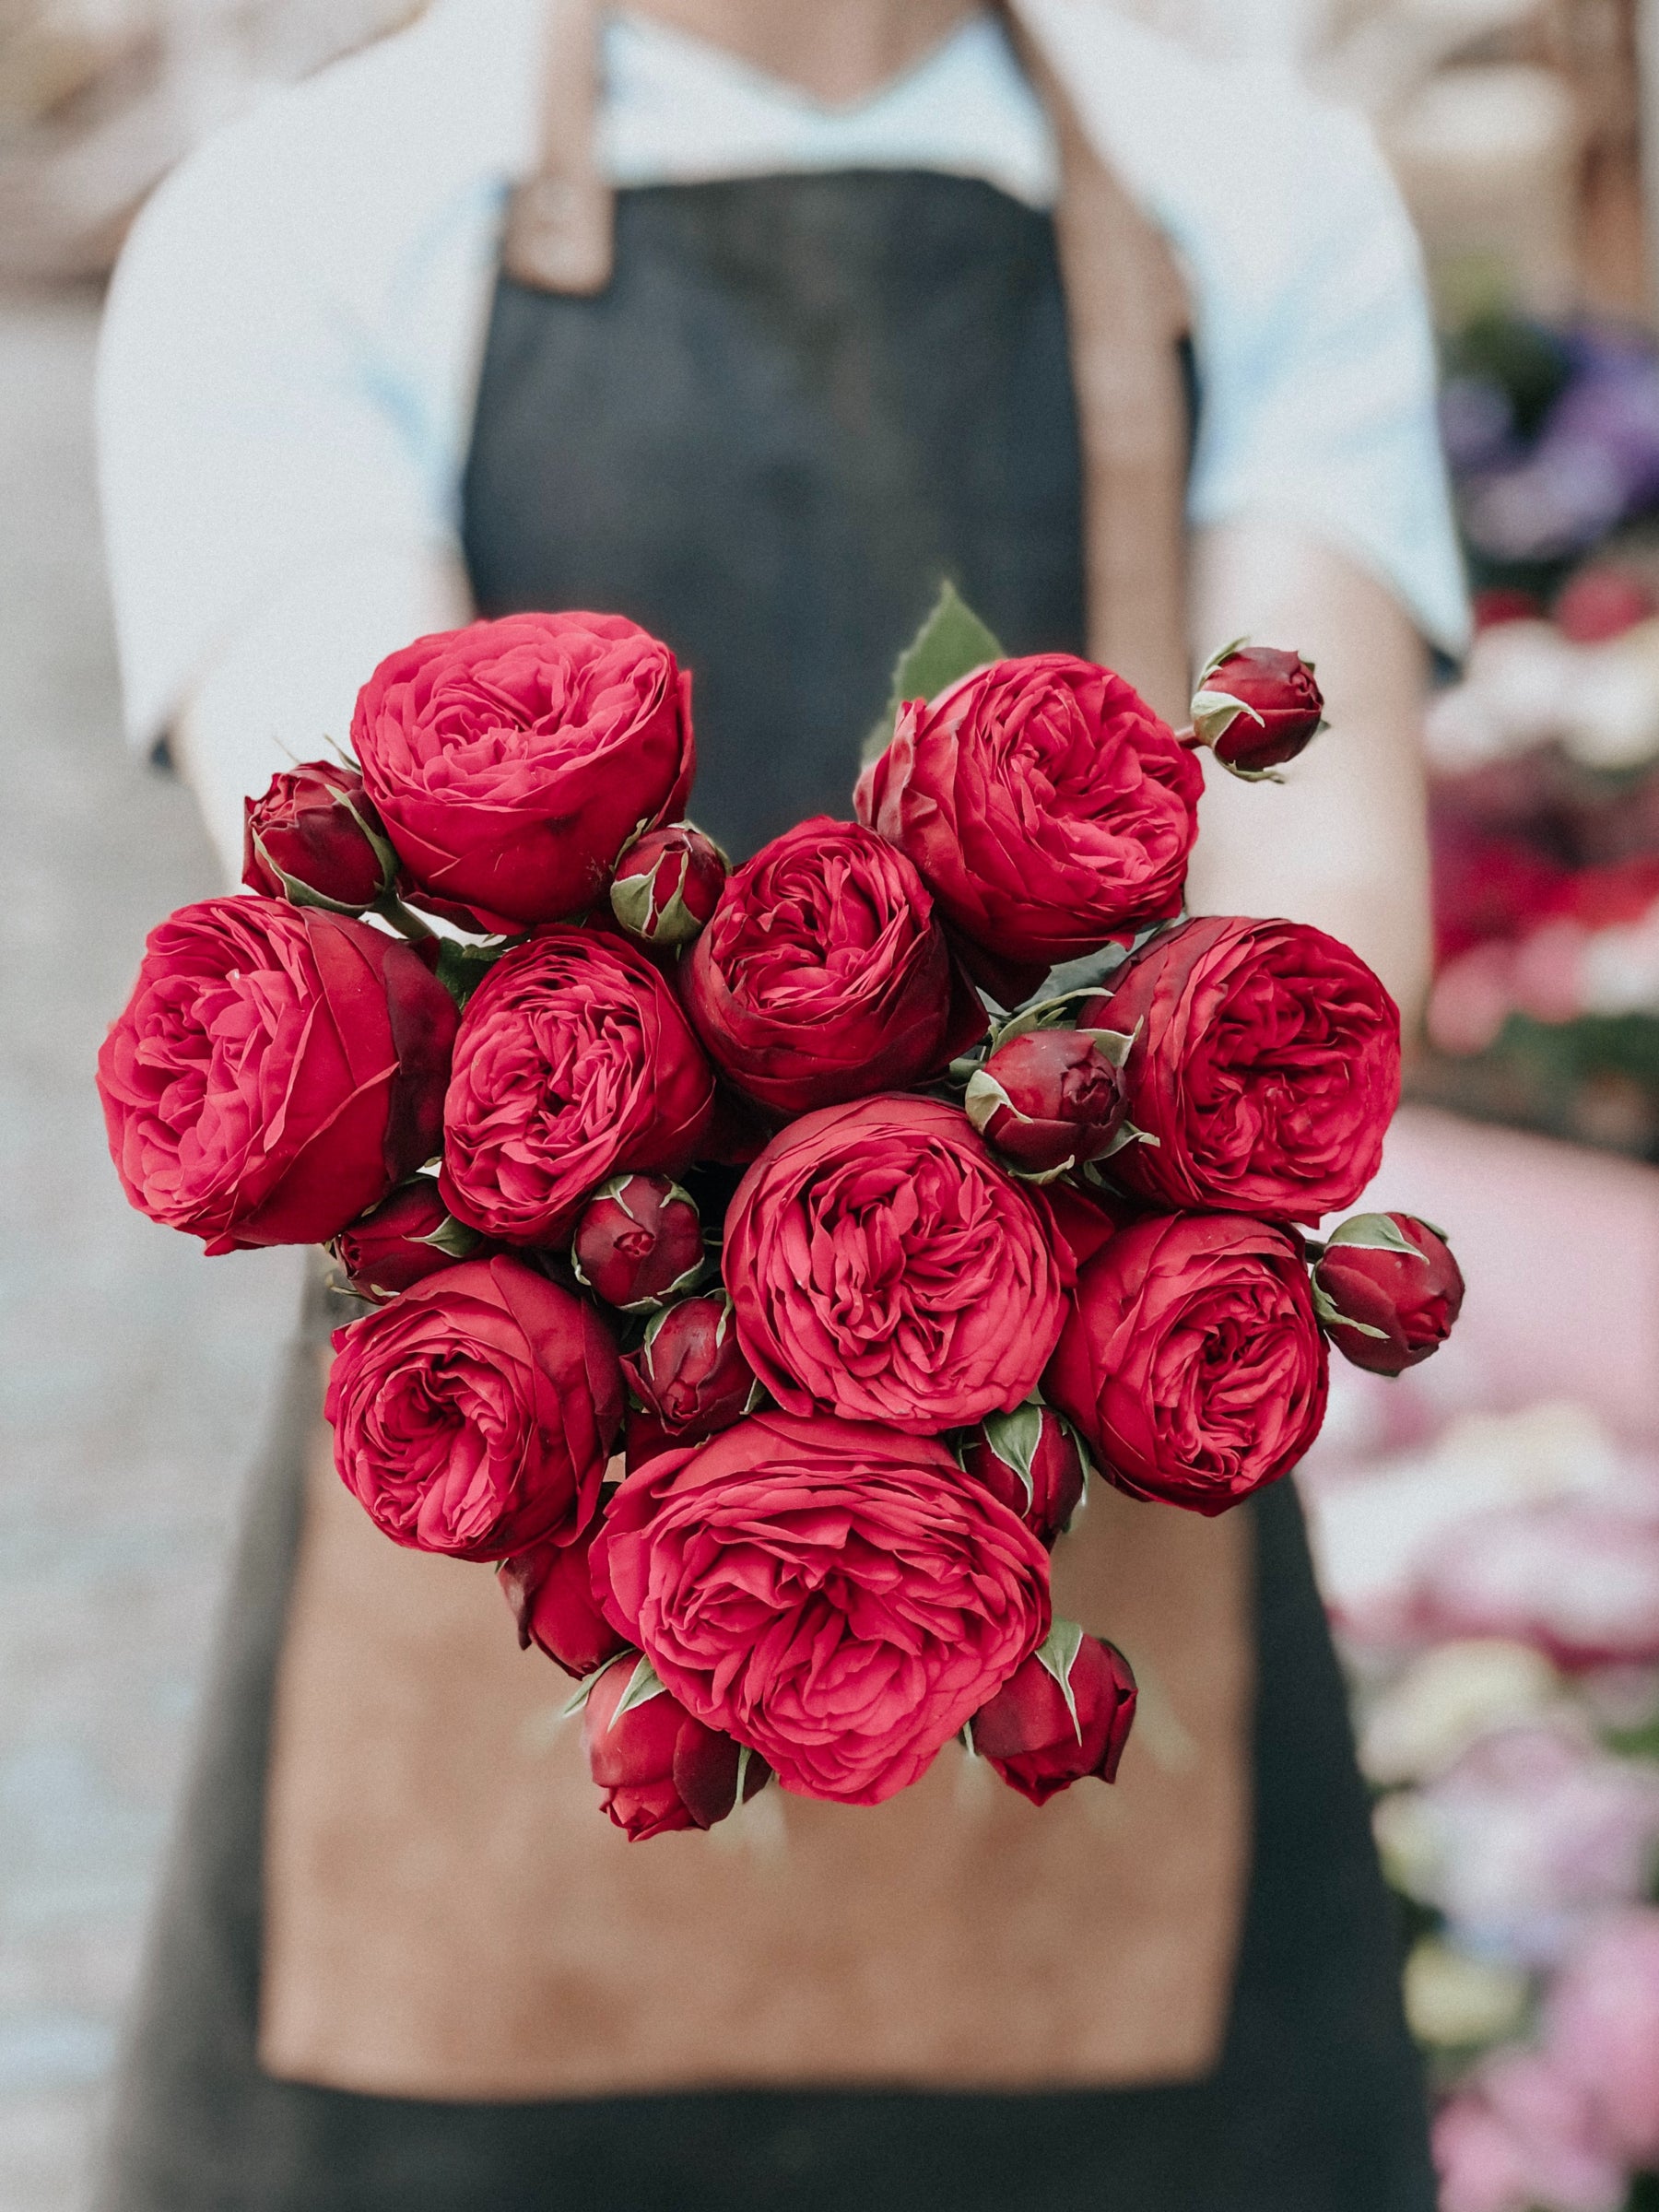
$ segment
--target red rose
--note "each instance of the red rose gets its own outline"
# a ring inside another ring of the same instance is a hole
[[[723,1291],[686,1298],[665,1308],[648,1326],[640,1351],[622,1361],[626,1380],[645,1408],[669,1437],[686,1442],[711,1435],[754,1410],[760,1386],[741,1347],[734,1319],[732,1301]]]
[[[244,800],[243,883],[255,893],[359,914],[393,888],[397,860],[367,798],[359,773],[325,759],[277,773],[260,800]]]
[[[875,1805],[909,1784],[1048,1633],[1047,1555],[1032,1535],[981,1486],[966,1480],[944,1445],[873,1425],[767,1412],[754,1416],[698,1448],[657,1456],[621,1485],[594,1548],[595,1585],[608,1589],[607,1614],[642,1645],[662,1678],[694,1715],[759,1750],[786,1787],[815,1797]]]
[[[1395,1214],[1355,1216],[1334,1231],[1312,1274],[1316,1305],[1328,1336],[1352,1365],[1378,1373],[1395,1376],[1427,1359],[1447,1339],[1461,1310],[1465,1288],[1461,1270],[1440,1231],[1411,1216]]]
[[[397,1188],[379,1206],[340,1232],[330,1246],[349,1284],[359,1296],[377,1300],[394,1297],[430,1275],[461,1263],[477,1253],[481,1241],[477,1232],[452,1219],[433,1179],[421,1175]]]
[[[1084,1496],[1088,1465],[1076,1429],[1052,1407],[1032,1401],[1010,1413],[992,1415],[959,1442],[959,1454],[965,1472],[983,1484],[1050,1548],[1068,1524]]]
[[[1351,949],[1312,927],[1289,922],[1219,917],[1197,919],[1153,941],[1114,977],[1110,995],[1088,1004],[1082,1025],[1140,1032],[1124,1069],[1130,1123],[1158,1141],[1131,1144],[1113,1157],[1112,1175],[1154,1203],[1171,1207],[1220,1210],[1309,1222],[1351,1203],[1378,1170],[1383,1136],[1400,1096],[1400,1033],[1397,1008],[1377,978]]]
[[[786,1409],[804,1414],[815,1406],[924,1435],[971,1424],[994,1409],[1011,1410],[1031,1394],[1064,1325],[1065,1283],[1045,1202],[1001,1171],[959,1109],[927,1098],[887,1096],[809,1114],[782,1131],[745,1174],[726,1219],[724,1268],[744,1350],[766,1389]]]
[[[336,1352],[325,1403],[339,1475],[382,1532],[407,1547],[473,1559],[496,1559],[577,1537],[595,1511],[604,1467],[623,1413],[623,1392],[616,1349],[593,1308],[513,1258],[471,1262],[428,1278],[369,1316],[335,1334]]]
[[[1192,706],[1194,733],[1232,773],[1257,781],[1298,756],[1324,727],[1324,700],[1312,665],[1294,653],[1240,644],[1210,663],[1203,672]]]
[[[453,1003],[409,946],[363,923],[264,899],[236,895],[184,907],[150,934],[134,993],[100,1050],[98,1079],[112,1154],[130,1202],[156,1220],[203,1238],[210,1253],[255,1245],[326,1241],[375,1204],[438,1149],[442,1094],[457,1020]]]
[[[500,1561],[497,1574],[517,1624],[521,1650],[535,1645],[573,1677],[585,1678],[626,1648],[626,1641],[605,1618],[594,1593],[591,1576],[591,1551],[602,1523],[596,1514],[573,1542],[562,1547],[547,1546]]]
[[[419,639],[382,662],[358,697],[351,735],[369,794],[415,886],[448,909],[468,909],[479,926],[507,932],[579,913],[603,897],[617,857],[635,832],[681,813],[695,768],[689,683],[666,646],[619,616],[577,612],[521,614]]]
[[[1169,728],[1122,678],[1094,664],[1056,653],[998,663],[965,677],[928,704],[911,702],[900,713],[893,740],[859,787],[858,815],[909,854],[951,924],[998,960],[1049,965],[1096,951],[1109,939],[1179,912],[1203,771]]]
[[[602,1808],[630,1841],[693,1828],[706,1830],[735,1810],[740,1792],[746,1803],[771,1778],[763,1760],[744,1751],[732,1738],[700,1724],[647,1670],[642,1683],[636,1681],[636,1670],[625,1656],[601,1675],[589,1693],[583,1712],[582,1738],[593,1779],[602,1791]]]
[[[572,1245],[572,1261],[578,1278],[607,1304],[625,1312],[654,1311],[673,1295],[689,1289],[703,1268],[705,1250],[700,1216],[688,1194],[666,1176],[628,1173],[611,1178],[586,1204],[577,1222]]]
[[[1017,1037],[992,1054],[969,1080],[964,1104],[971,1124],[1018,1172],[1043,1177],[1103,1157],[1111,1149],[1126,1112],[1123,1080],[1118,1068],[1088,1032],[1074,1029],[1039,1029]]]
[[[1073,1623],[1056,1621],[1048,1641],[1031,1655],[971,1722],[971,1739],[975,1751],[993,1765],[1005,1781],[1037,1806],[1088,1775],[1112,1783],[1132,1725],[1136,1700],[1135,1680],[1126,1660],[1112,1645],[1086,1634]]]
[[[1044,1384],[1045,1394],[1077,1424],[1106,1477],[1133,1496],[1165,1500],[1213,1516],[1284,1474],[1303,1455],[1323,1424],[1328,1366],[1299,1240],[1270,1226],[1237,1217],[1194,1216],[1150,1218],[1120,1232],[1080,1272],[1074,1308]]]
[[[685,944],[696,936],[710,919],[727,877],[729,865],[719,845],[693,826],[683,821],[646,831],[629,845],[618,863],[610,890],[610,905],[619,925],[637,941],[666,948]]]
[[[931,900],[911,863],[870,830],[820,818],[804,823],[771,842],[734,876],[682,971],[685,999],[708,1051],[737,1088],[780,1117],[908,1085],[942,1067],[985,1030],[984,1013],[966,982],[959,980]]]
[[[690,1163],[712,1117],[714,1077],[671,988],[645,954],[611,931],[548,929],[506,954],[490,968],[463,1014],[444,1109],[443,1195],[455,1217],[509,1242],[546,1247],[567,1242],[584,1203],[596,1187],[624,1170],[677,1174]]]

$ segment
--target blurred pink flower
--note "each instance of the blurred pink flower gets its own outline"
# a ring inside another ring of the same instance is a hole
[[[1553,1963],[1578,1936],[1587,1919],[1644,1897],[1659,1839],[1659,1773],[1650,1764],[1617,1758],[1570,1728],[1538,1724],[1508,1729],[1479,1739],[1437,1779],[1419,1790],[1394,1793],[1378,1805],[1378,1833],[1391,1874],[1400,1888],[1444,1912],[1462,1947],[1536,1966]]]
[[[1433,2151],[1441,2180],[1440,2212],[1620,2212],[1627,2195],[1625,2166],[1598,2133],[1596,2115],[1584,2090],[1540,2053],[1510,2049],[1488,2062],[1440,2112],[1433,2125]]]
[[[1574,1951],[1549,1992],[1544,2015],[1547,2046],[1556,2067],[1580,2084],[1596,2110],[1605,2133],[1630,2166],[1647,2168],[1659,2165],[1659,1908],[1641,1907],[1600,1923]]]
[[[1659,1660],[1659,1502],[1635,1498],[1628,1503],[1582,1498],[1517,1507],[1464,1521],[1444,1532],[1438,1546],[1421,1559],[1416,1602],[1418,1627],[1432,1638],[1501,1637],[1532,1644],[1567,1668]]]

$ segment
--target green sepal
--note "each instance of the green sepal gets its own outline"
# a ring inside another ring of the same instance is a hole
[[[641,1653],[629,1684],[607,1725],[607,1733],[626,1712],[666,1692],[666,1688],[648,1657]]]
[[[1351,1320],[1342,1312],[1315,1277],[1312,1283],[1312,1300],[1317,1319],[1327,1330],[1339,1327],[1382,1341],[1388,1341],[1388,1331]]]
[[[1389,1216],[1382,1214],[1362,1214],[1342,1223],[1329,1235],[1326,1250],[1339,1245],[1394,1252],[1427,1263],[1429,1257],[1396,1228]]]
[[[457,1260],[465,1260],[477,1250],[482,1241],[480,1233],[447,1213],[444,1219],[432,1232],[416,1241]]]
[[[1040,1400],[1031,1400],[1008,1413],[993,1413],[985,1418],[981,1428],[994,1453],[1015,1470],[1024,1488],[1028,1511],[1034,1503],[1033,1463],[1041,1441],[1044,1407]]]
[[[1077,1623],[1055,1618],[1052,1625],[1050,1635],[1035,1654],[1039,1662],[1056,1682],[1067,1706],[1080,1745],[1084,1739],[1070,1677],[1086,1633]]]
[[[607,1659],[589,1676],[578,1683],[576,1688],[561,1709],[559,1717],[568,1718],[583,1710],[594,1688],[605,1674],[629,1654],[625,1652],[618,1653]]]
[[[931,700],[971,671],[1006,657],[998,639],[964,602],[949,579],[942,581],[938,598],[916,635],[896,662],[887,711],[865,742],[865,759],[876,759],[890,741],[898,712],[908,700]]]

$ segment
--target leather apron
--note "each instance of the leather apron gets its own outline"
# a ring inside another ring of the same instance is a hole
[[[877,1810],[824,1806],[771,1789],[724,1829],[630,1845],[600,1816],[559,1670],[518,1647],[492,1572],[389,1545],[341,1487],[320,1424],[312,1437],[304,1527],[277,1679],[266,1820],[260,2062],[276,2077],[388,2096],[489,2100],[739,2085],[1054,2088],[1192,2080],[1216,2065],[1228,2019],[1249,1859],[1253,1516],[1207,1521],[1096,1486],[1054,1568],[1056,1608],[1121,1643],[1143,1685],[1140,1715],[1115,1788],[1084,1785],[1037,1811],[951,1746],[922,1784]],[[769,224],[805,224],[794,253],[771,240],[772,277],[809,282],[811,226],[866,180],[769,180],[626,194],[619,213],[593,167],[593,16],[571,0],[550,10],[546,156],[512,206],[468,480],[468,551],[480,603],[614,605],[659,629],[698,672],[701,821],[746,849],[821,805],[847,814],[856,751],[900,644],[948,566],[1015,649],[1086,644],[1175,713],[1185,692],[1180,527],[1188,425],[1177,352],[1182,308],[1167,252],[1085,144],[1039,54],[1027,55],[1060,130],[1065,191],[1053,223],[966,179],[913,179],[915,224],[896,206],[891,247],[927,233],[930,207],[1018,235],[938,376],[967,413],[935,535],[883,555],[926,499],[868,461],[889,431],[880,375],[828,394],[849,436],[824,465],[829,508],[798,449],[763,457],[771,522],[724,498],[698,560],[696,481],[677,480],[675,453],[700,452],[713,487],[768,430],[764,394],[738,409],[697,341],[699,301],[739,300],[762,330]],[[1066,319],[1052,355],[1060,382],[1039,406],[1020,383],[960,382],[976,338],[988,358],[1023,297],[1037,332],[1051,306]],[[677,323],[660,290],[633,326],[643,273],[689,265],[662,245],[688,211],[725,256],[690,272]],[[802,512],[853,522],[798,531],[795,557],[758,558],[750,590],[731,580],[731,548]],[[989,495],[970,464],[1007,449],[1047,418],[1059,441]],[[615,362],[615,389],[535,383],[540,360]],[[703,363],[705,419],[688,431],[671,385]],[[806,381],[836,359],[831,317],[794,357]],[[1018,490],[1034,478],[1060,483],[1047,518],[1018,520]],[[861,538],[848,483],[864,466],[880,525]],[[535,418],[513,439],[493,435],[515,403]],[[662,419],[675,430],[655,474],[644,455]],[[602,315],[622,318],[614,348],[591,343]],[[633,375],[644,394],[631,422],[618,395]]]

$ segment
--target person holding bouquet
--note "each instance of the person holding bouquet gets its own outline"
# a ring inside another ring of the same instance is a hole
[[[892,662],[949,575],[1012,654],[1080,653],[1117,670],[1176,724],[1207,651],[1247,631],[1312,653],[1339,733],[1270,794],[1212,776],[1192,901],[1205,912],[1311,921],[1356,947],[1409,1009],[1425,975],[1425,857],[1415,732],[1428,643],[1456,651],[1465,614],[1433,429],[1431,355],[1414,241],[1364,129],[1275,72],[1203,65],[1093,1],[662,0],[605,16],[582,0],[441,0],[406,32],[266,105],[187,162],[142,217],[114,281],[100,378],[103,480],[130,733],[191,779],[232,879],[243,867],[243,796],[349,729],[364,675],[409,639],[526,609],[608,609],[666,641],[695,686],[698,821],[740,861],[808,817],[843,817]],[[558,1677],[503,1641],[493,1578],[379,1539],[329,1465],[321,1296],[246,1533],[194,1778],[115,2106],[101,2212],[412,2212],[466,2205],[1113,2206],[1113,2212],[1425,2212],[1432,2201],[1420,2097],[1335,1664],[1288,1485],[1211,1520],[1095,1486],[1073,1538],[1074,1609],[1110,1619],[1140,1677],[1140,1714],[1113,1790],[1033,1806],[938,1769],[872,1812],[768,1792],[775,1824],[627,1852],[556,1724]],[[719,1377],[715,1346],[646,1340],[629,1380],[646,1412]],[[389,678],[359,709],[359,741],[396,742]],[[1200,957],[1248,970],[1252,933],[1218,924]],[[358,1225],[365,1280],[408,1246]],[[1056,1368],[1099,1388],[1100,1346],[1080,1341]],[[444,1172],[477,1183],[484,1113]]]

